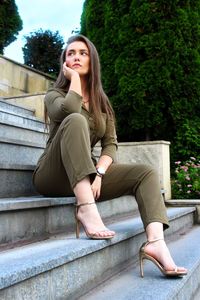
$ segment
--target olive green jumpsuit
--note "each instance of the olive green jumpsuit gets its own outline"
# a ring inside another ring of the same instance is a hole
[[[117,140],[114,121],[103,113],[101,114],[102,120],[102,124],[96,129],[92,114],[83,107],[82,102],[82,96],[71,90],[67,93],[60,89],[52,88],[47,93],[45,97],[45,103],[50,121],[49,133],[49,137],[46,148],[39,160],[33,175],[33,181],[36,188],[39,193],[45,196],[73,196],[73,189],[78,182],[87,176],[90,176],[92,182],[96,175],[95,160],[92,153],[93,148],[100,140],[102,149],[101,154],[110,156],[113,160],[113,162],[102,179],[101,195],[99,200],[107,200],[124,195],[134,195],[137,202],[144,228],[151,222],[160,222],[164,224],[164,228],[168,228],[168,220],[166,214],[166,209],[160,191],[160,186],[157,172],[149,166],[140,164],[120,164],[116,162]]]

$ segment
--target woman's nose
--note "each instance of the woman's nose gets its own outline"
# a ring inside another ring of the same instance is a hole
[[[80,58],[78,53],[74,55],[74,60],[77,61],[78,60],[79,62]]]

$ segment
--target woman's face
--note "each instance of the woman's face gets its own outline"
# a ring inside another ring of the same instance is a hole
[[[72,69],[77,71],[81,77],[82,76],[86,75],[89,73],[90,65],[90,59],[89,50],[85,43],[80,41],[76,41],[69,44],[69,45],[66,52],[66,56],[65,61],[66,59],[66,65]]]

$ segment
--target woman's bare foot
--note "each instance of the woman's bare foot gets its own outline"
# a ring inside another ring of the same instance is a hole
[[[114,236],[115,234],[115,232],[110,230],[107,228],[105,226],[99,214],[96,204],[95,203],[91,205],[84,205],[79,207],[77,216],[80,221],[83,225],[88,234],[88,235],[97,237],[98,238],[110,238]]]
[[[166,271],[172,271],[177,270],[177,272],[188,272],[186,271],[188,270],[183,267],[177,267],[172,258],[168,248],[164,240],[160,240],[153,242],[151,244],[151,242],[145,246],[145,253],[151,256],[157,260],[163,267]]]

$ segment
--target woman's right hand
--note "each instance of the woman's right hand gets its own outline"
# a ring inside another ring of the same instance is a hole
[[[79,94],[81,96],[82,96],[81,85],[80,77],[78,72],[70,68],[66,65],[66,61],[63,65],[63,72],[65,77],[71,82],[70,85],[69,90],[72,90]]]
[[[66,65],[66,62],[64,62],[63,65],[63,71],[64,75],[67,79],[71,81],[71,80],[73,76],[78,76],[79,78],[79,76],[78,72],[70,68]]]

